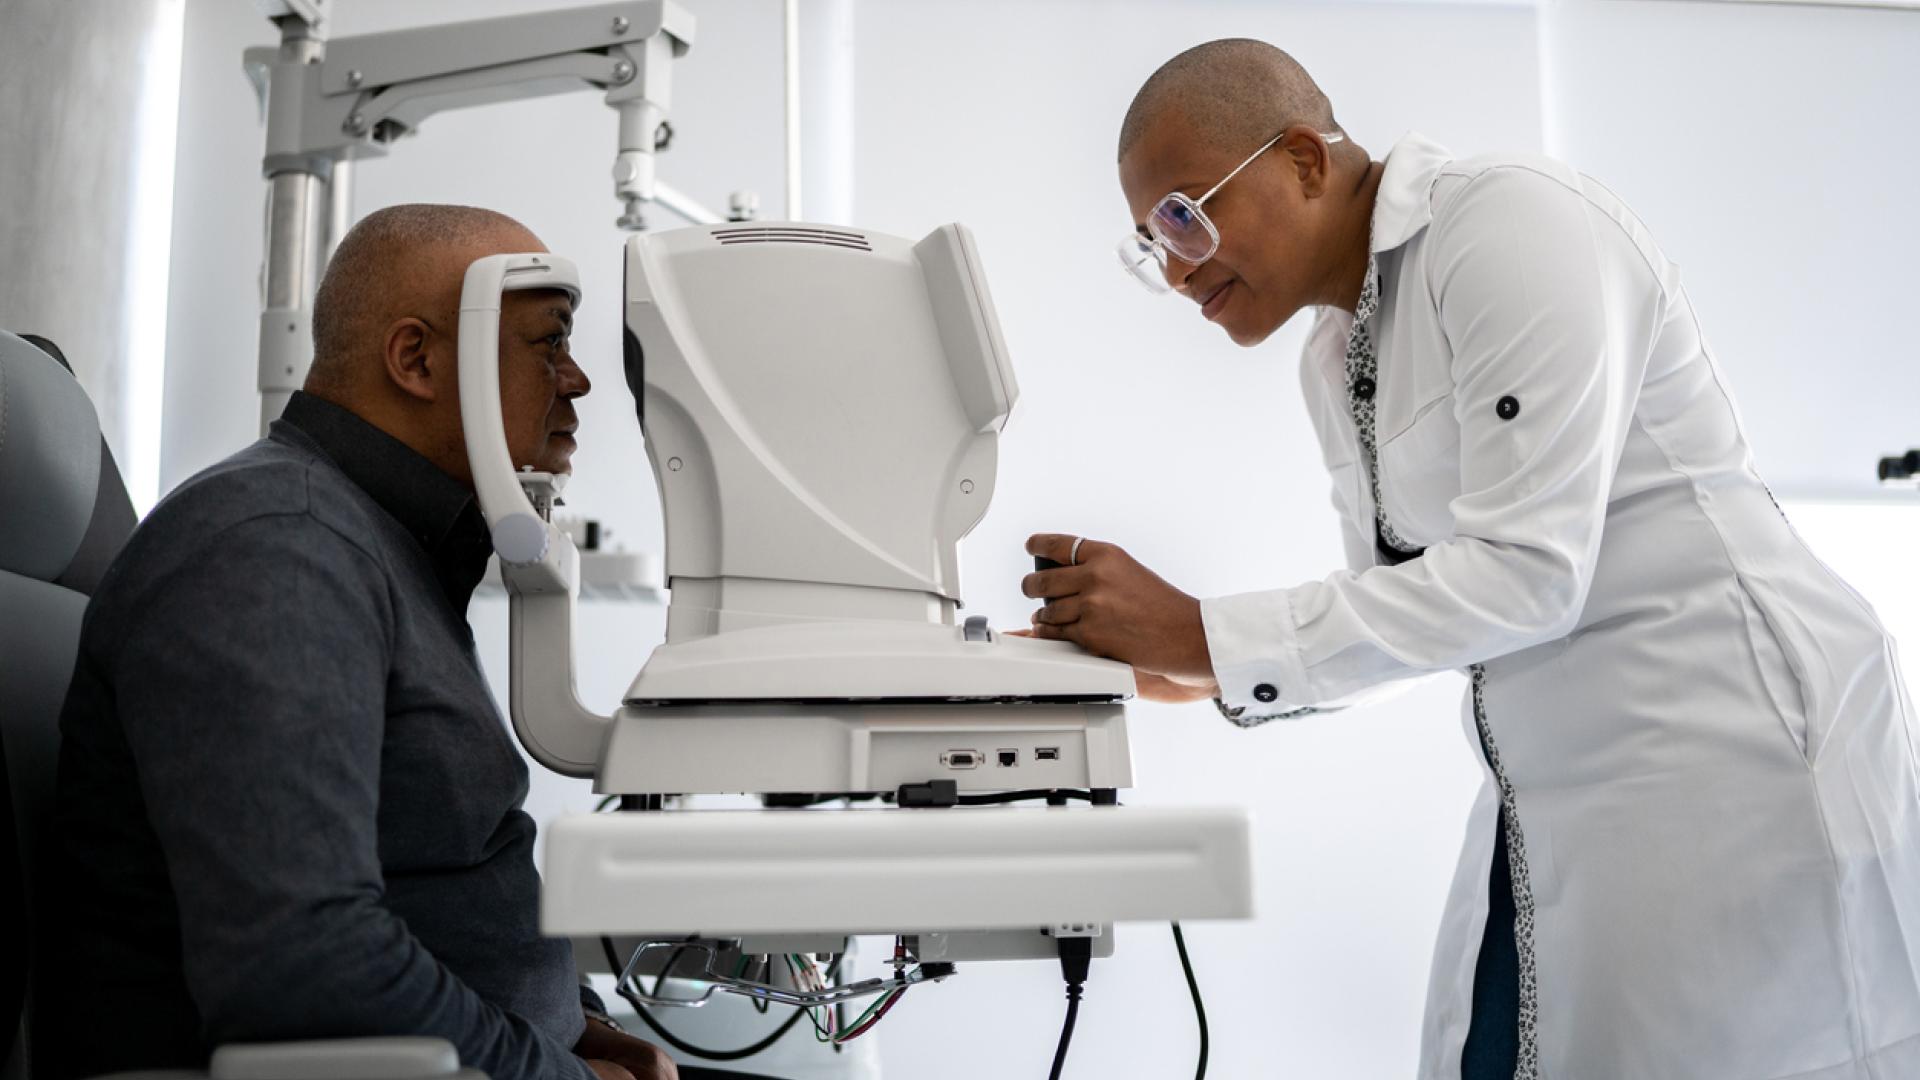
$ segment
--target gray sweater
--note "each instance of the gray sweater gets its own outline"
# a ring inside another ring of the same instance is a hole
[[[533,822],[521,808],[529,778],[479,669],[464,611],[487,560],[486,530],[469,491],[399,442],[336,406],[298,394],[268,437],[181,485],[140,526],[92,599],[65,711],[56,813],[61,965],[39,990],[34,1048],[44,1078],[143,1067],[202,1067],[218,1043],[403,1033],[441,1036],[494,1080],[592,1075],[571,1051],[584,1022],[569,945],[539,934]]]

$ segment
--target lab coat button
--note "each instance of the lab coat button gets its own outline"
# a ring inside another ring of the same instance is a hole
[[[1263,683],[1257,685],[1253,691],[1253,696],[1262,703],[1270,703],[1276,700],[1278,695],[1275,687],[1271,684]]]
[[[1354,381],[1352,388],[1353,396],[1360,400],[1371,400],[1375,394],[1376,386],[1374,380],[1364,377],[1360,377]]]
[[[1496,406],[1496,413],[1503,420],[1512,420],[1518,415],[1520,404],[1517,398],[1510,394],[1499,399]]]

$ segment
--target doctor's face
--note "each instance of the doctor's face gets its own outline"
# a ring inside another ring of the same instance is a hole
[[[1165,274],[1175,292],[1200,305],[1201,316],[1220,325],[1237,345],[1256,346],[1314,299],[1329,273],[1322,267],[1329,224],[1323,198],[1328,164],[1323,146],[1312,137],[1310,126],[1295,126],[1209,198],[1202,208],[1219,233],[1218,249],[1210,259],[1193,265],[1167,252]],[[1142,229],[1155,204],[1172,191],[1199,200],[1260,145],[1209,146],[1176,111],[1162,115],[1119,164],[1120,181],[1134,224]]]

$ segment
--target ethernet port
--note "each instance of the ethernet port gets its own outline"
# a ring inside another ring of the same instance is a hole
[[[1017,749],[1001,749],[996,752],[997,763],[1001,767],[1012,767],[1018,765],[1019,753]]]

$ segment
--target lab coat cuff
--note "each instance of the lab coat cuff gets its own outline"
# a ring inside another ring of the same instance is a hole
[[[1305,714],[1302,705],[1310,699],[1289,590],[1269,590],[1201,600],[1201,615],[1223,715],[1237,723],[1256,717],[1263,719]]]

